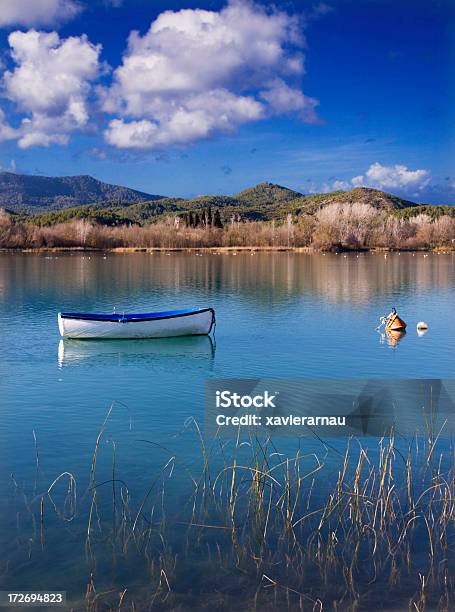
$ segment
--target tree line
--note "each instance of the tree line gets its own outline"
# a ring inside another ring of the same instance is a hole
[[[180,216],[186,228],[187,227],[194,228],[200,227],[204,228],[205,227],[224,228],[219,209],[216,209],[212,214],[212,209],[210,206],[203,209],[202,210],[200,215],[198,211],[194,213],[191,211]]]

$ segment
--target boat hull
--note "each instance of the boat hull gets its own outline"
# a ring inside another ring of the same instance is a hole
[[[97,315],[75,315],[68,313],[58,313],[58,323],[61,336],[65,338],[84,339],[120,339],[161,338],[200,335],[208,335],[212,329],[215,321],[215,315],[212,308],[198,310],[186,311],[176,311],[168,313],[153,313],[141,315]]]

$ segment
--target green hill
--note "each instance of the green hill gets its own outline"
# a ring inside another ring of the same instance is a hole
[[[399,210],[406,209],[419,206],[415,203],[401,198],[389,193],[374,189],[361,187],[362,188],[355,188],[349,191],[337,191],[328,193],[316,194],[305,196],[292,200],[286,208],[288,212],[295,214],[313,214],[323,207],[333,204],[344,204],[361,203],[369,205],[377,209],[389,212]]]
[[[288,202],[300,197],[302,197],[302,194],[282,186],[267,182],[263,182],[254,187],[246,189],[234,195],[234,198],[244,205],[251,207],[261,208],[265,206],[271,206]]]
[[[379,190],[368,188],[356,188],[349,191],[338,191],[320,194],[304,195],[282,186],[269,183],[262,183],[254,187],[244,190],[232,196],[216,195],[201,196],[189,199],[164,197],[131,203],[108,200],[88,205],[65,208],[61,210],[49,210],[30,215],[22,215],[22,219],[38,225],[52,225],[72,219],[84,219],[106,225],[136,224],[141,225],[152,223],[170,215],[184,215],[191,212],[195,214],[210,207],[213,211],[219,209],[222,220],[227,221],[234,215],[242,220],[272,220],[283,221],[290,213],[294,218],[304,215],[315,215],[321,208],[334,204],[364,203],[385,212],[406,218],[422,213],[437,217],[443,214],[455,215],[455,207],[443,206],[422,205]]]
[[[86,175],[57,177],[37,176],[4,172],[0,172],[0,206],[16,212],[25,212],[53,210],[83,205],[103,203],[130,204],[134,202],[158,199],[162,196],[153,195],[116,185],[108,184]]]

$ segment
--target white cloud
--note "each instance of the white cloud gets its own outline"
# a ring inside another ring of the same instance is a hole
[[[17,131],[7,123],[4,111],[0,107],[0,142],[8,140],[13,140],[17,138]]]
[[[327,4],[324,2],[319,2],[314,4],[313,5],[309,13],[308,18],[312,20],[325,16],[331,13],[335,10],[332,6]]]
[[[230,131],[233,127],[248,121],[259,119],[263,116],[263,107],[254,98],[243,96],[236,96],[225,90],[213,90],[204,95],[200,94],[186,97],[186,105],[179,108],[173,108],[164,121],[165,113],[161,114],[161,123],[147,119],[135,120],[126,122],[122,119],[115,119],[111,121],[105,135],[107,142],[120,148],[151,148],[173,144],[182,144],[207,137],[217,130]]]
[[[88,99],[92,81],[98,77],[100,72],[99,55],[102,47],[90,43],[85,35],[61,39],[56,32],[47,33],[31,30],[27,32],[12,32],[8,38],[12,57],[16,65],[13,70],[5,72],[3,77],[4,95],[15,104],[18,111],[26,114],[19,127],[11,132],[12,128],[4,127],[3,139],[17,137],[20,148],[39,145],[47,146],[52,143],[64,144],[68,141],[70,133],[76,130],[85,128],[89,122]],[[0,126],[0,140],[2,139],[2,130]]]
[[[0,27],[19,26],[24,26],[28,27],[50,25],[71,19],[81,10],[80,4],[73,0],[0,0]]]
[[[348,190],[353,187],[346,181],[339,180],[335,180],[328,191],[331,191]]]
[[[0,164],[0,171],[16,173],[17,171],[17,165],[15,160],[13,159],[11,159],[9,164],[5,166]]]
[[[368,187],[383,190],[395,190],[415,195],[429,186],[431,180],[429,171],[423,169],[411,170],[404,165],[398,164],[391,166],[385,166],[375,161],[367,170],[364,174],[356,176],[348,180],[336,179],[332,182],[326,182],[321,186],[320,191],[324,192],[328,192],[341,190],[346,191],[358,187]]]
[[[374,162],[368,169],[365,174],[354,177],[351,182],[354,187],[363,186],[375,187],[381,189],[409,189],[420,190],[428,186],[430,179],[429,172],[424,169],[410,170],[407,166],[399,164],[388,166],[381,165],[379,162]]]
[[[234,0],[219,12],[187,9],[176,12],[167,11],[159,15],[144,36],[136,32],[131,33],[122,65],[115,70],[113,86],[100,91],[103,110],[118,116],[111,121],[105,134],[107,141],[118,147],[135,148],[158,148],[162,146],[187,143],[206,138],[216,133],[234,130],[242,123],[261,119],[274,114],[298,112],[305,121],[316,121],[315,108],[317,101],[304,95],[295,82],[304,74],[302,49],[304,44],[298,20],[286,13],[265,9],[246,1]]]
[[[289,86],[281,79],[277,79],[270,83],[269,88],[261,92],[260,97],[268,103],[271,110],[277,113],[297,112],[307,123],[317,123],[318,119],[315,110],[319,102],[313,98],[304,95],[300,89],[294,88]]]

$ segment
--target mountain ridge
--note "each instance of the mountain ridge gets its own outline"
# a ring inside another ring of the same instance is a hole
[[[100,181],[89,175],[82,175],[55,177],[23,174],[4,171],[0,171],[0,206],[16,212],[25,212],[55,210],[104,202],[115,202],[130,203],[161,199],[162,196],[147,193],[121,186]]]
[[[290,214],[295,217],[315,214],[323,207],[333,204],[363,203],[385,212],[412,215],[422,212],[438,212],[430,205],[422,205],[374,188],[361,187],[350,190],[306,195],[278,184],[266,182],[242,190],[232,195],[203,195],[193,198],[184,198],[152,195],[125,187],[102,182],[88,175],[81,175],[66,177],[47,177],[0,172],[0,207],[14,214],[22,216],[31,222],[47,225],[75,218],[108,224],[134,223],[140,225],[156,221],[165,216],[184,215],[191,212],[196,213],[208,208],[219,209],[225,221],[235,216],[244,220],[283,220]],[[18,192],[14,189],[18,184],[23,188]]]

